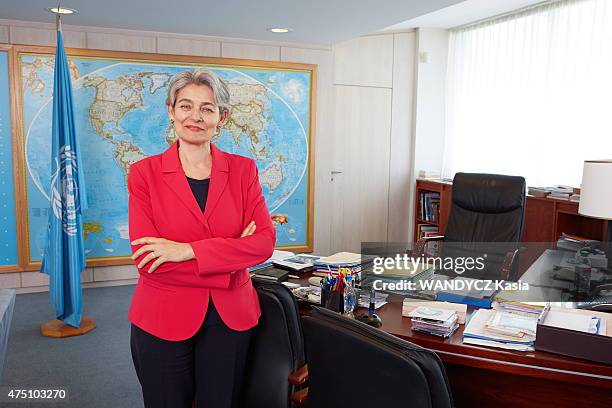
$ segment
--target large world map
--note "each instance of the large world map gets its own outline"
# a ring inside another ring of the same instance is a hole
[[[69,63],[73,87],[77,134],[82,154],[89,208],[84,215],[85,246],[88,258],[122,257],[131,255],[129,243],[126,178],[131,164],[145,157],[163,152],[175,141],[164,103],[168,84],[173,75],[186,69],[193,69],[193,65],[83,57],[71,57]],[[307,246],[308,230],[310,103],[312,80],[310,71],[248,67],[209,66],[230,88],[231,117],[215,144],[222,150],[250,157],[256,161],[266,202],[274,219],[280,222],[277,228],[277,247]],[[46,226],[49,212],[50,150],[54,57],[42,54],[22,54],[19,59],[22,80],[23,122],[27,176],[28,229],[31,261],[41,260],[46,238]]]

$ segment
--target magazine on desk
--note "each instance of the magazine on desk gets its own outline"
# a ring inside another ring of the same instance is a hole
[[[321,258],[318,256],[306,254],[299,254],[297,255],[282,259],[277,259],[273,261],[273,264],[280,268],[285,269],[296,272],[303,272],[313,270],[315,262],[316,261]]]

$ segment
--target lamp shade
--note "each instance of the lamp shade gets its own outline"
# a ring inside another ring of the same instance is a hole
[[[579,208],[578,212],[582,215],[610,220],[612,217],[612,160],[593,160],[584,162]]]

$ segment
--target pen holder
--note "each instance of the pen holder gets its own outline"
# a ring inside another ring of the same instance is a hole
[[[330,289],[322,289],[321,294],[321,306],[330,310],[340,313],[344,313],[344,295],[342,292],[329,290]]]

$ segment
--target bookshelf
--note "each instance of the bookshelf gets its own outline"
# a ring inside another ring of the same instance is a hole
[[[578,202],[560,199],[546,198],[527,196],[523,232],[521,242],[528,242],[555,243],[563,233],[604,242],[609,221],[578,215]],[[414,241],[418,241],[418,225],[427,225],[439,227],[440,234],[444,233],[450,211],[452,192],[452,183],[434,180],[417,179],[416,186],[414,223],[415,227],[414,236]],[[428,193],[438,193],[440,198],[435,222],[422,218],[422,211],[421,198]]]
[[[416,183],[414,235],[413,236],[414,242],[421,238],[423,233],[427,232],[435,234],[444,233],[450,210],[452,185],[453,184],[444,182],[418,179]]]

